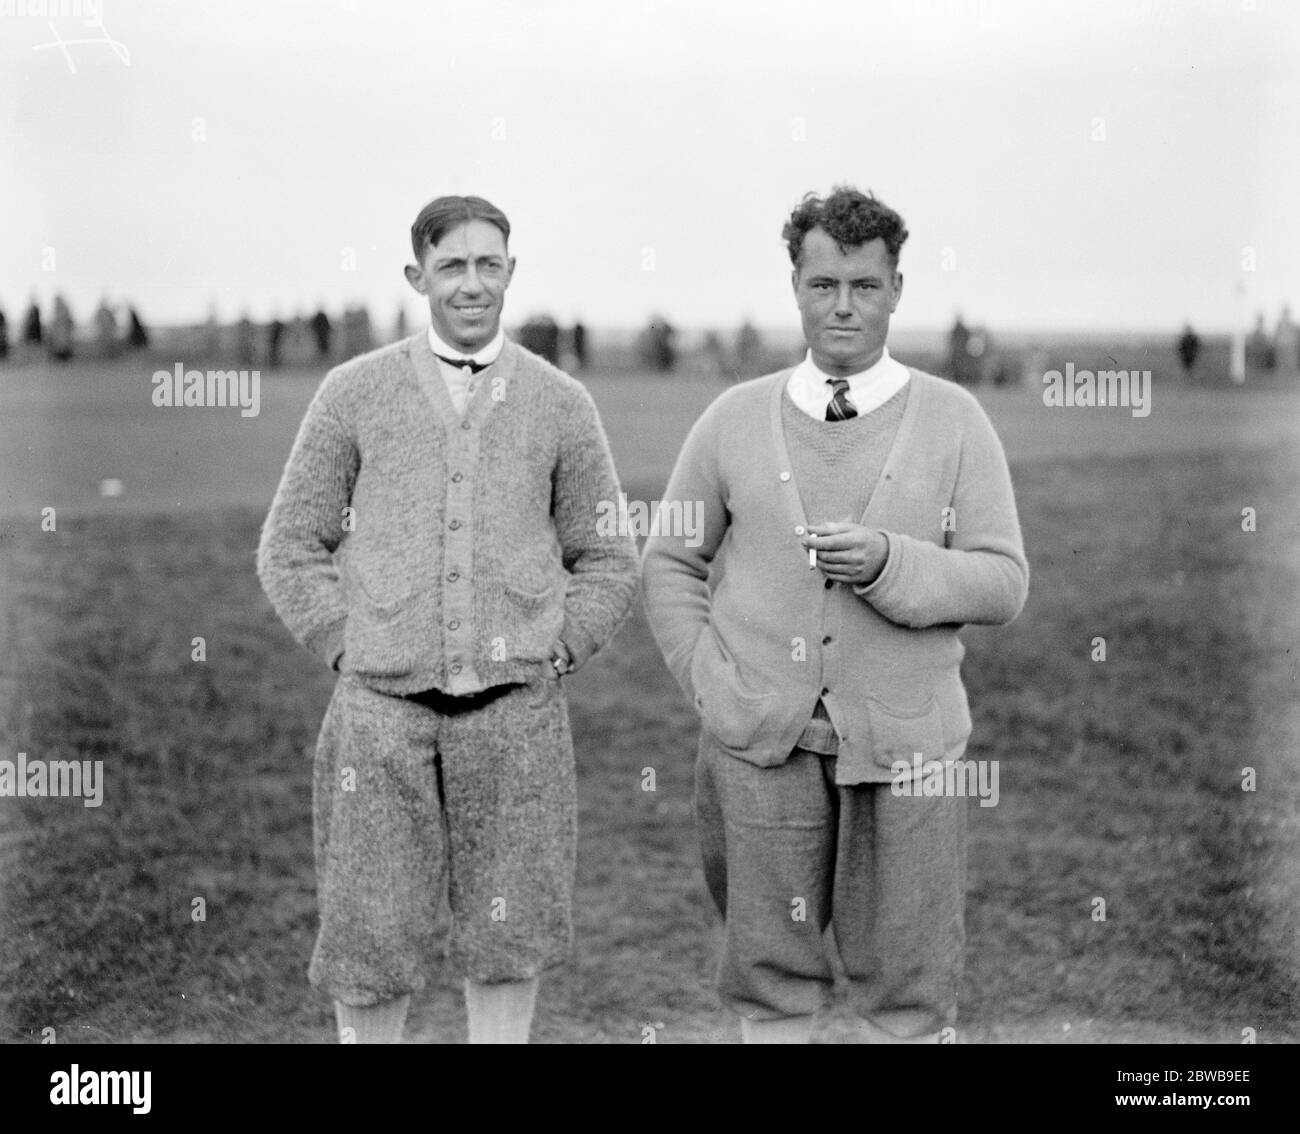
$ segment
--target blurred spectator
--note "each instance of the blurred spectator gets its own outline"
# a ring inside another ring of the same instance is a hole
[[[1263,312],[1257,314],[1257,322],[1246,342],[1245,349],[1247,367],[1255,371],[1268,371],[1273,369],[1275,363],[1273,343],[1265,327],[1265,318]]]
[[[311,327],[316,343],[317,354],[319,358],[328,358],[330,354],[332,329],[330,320],[324,309],[319,309],[311,320]]]
[[[640,336],[640,351],[642,362],[653,370],[663,373],[672,372],[676,363],[676,354],[674,344],[676,332],[670,323],[662,316],[657,314],[652,316],[647,326]]]
[[[314,343],[308,320],[303,314],[297,313],[290,324],[287,333],[287,357],[292,364],[304,364],[310,361],[314,353]]]
[[[1289,306],[1283,306],[1274,337],[1274,354],[1276,369],[1280,374],[1293,377],[1300,371],[1300,331],[1292,320]]]
[[[754,376],[760,371],[759,356],[762,347],[760,334],[747,316],[738,331],[736,339],[736,366],[742,379]]]
[[[128,306],[128,336],[127,341],[130,348],[137,350],[147,348],[149,341],[148,332],[138,312],[133,306]]]
[[[1048,368],[1049,356],[1047,351],[1040,343],[1030,342],[1022,357],[1021,380],[1035,390],[1042,389],[1043,378]]]
[[[74,346],[74,323],[69,306],[61,295],[56,295],[54,302],[54,308],[47,343],[51,358],[60,361],[68,361],[73,356]]]
[[[105,296],[101,302],[95,314],[96,342],[98,356],[102,358],[110,358],[116,355],[119,347],[117,321],[116,317]]]
[[[8,337],[7,318],[3,309],[4,308],[0,308],[0,359],[7,358],[9,349]]]
[[[575,370],[580,371],[585,370],[587,366],[587,332],[583,322],[575,320],[571,332],[570,340],[574,361]]]
[[[280,367],[282,363],[282,345],[286,328],[284,323],[277,316],[273,317],[267,328],[267,363],[268,369],[275,369]]]
[[[959,312],[948,335],[948,368],[950,376],[956,381],[963,384],[975,384],[980,378],[980,358],[983,353],[984,342],[977,333],[973,333],[965,324]]]
[[[551,316],[543,314],[532,317],[526,321],[520,329],[518,339],[520,345],[555,365],[559,364],[559,325]]]
[[[236,324],[236,352],[240,367],[247,367],[256,364],[256,338],[254,324],[245,312]]]
[[[210,306],[205,326],[205,335],[204,350],[207,358],[214,359],[220,355],[222,342],[222,334],[215,304]]]
[[[394,341],[400,341],[408,337],[409,333],[406,311],[404,306],[399,305],[393,331]]]
[[[33,297],[23,323],[22,339],[23,343],[33,347],[39,348],[43,341],[43,330],[39,306]]]
[[[354,307],[350,306],[344,310],[342,322],[343,353],[345,358],[352,358],[365,353],[373,348],[371,325],[367,309],[362,305]]]
[[[716,331],[710,330],[705,335],[702,346],[702,368],[705,376],[714,379],[722,378],[726,374],[727,364],[725,350],[721,337]]]
[[[1185,375],[1191,375],[1200,352],[1201,341],[1192,328],[1190,324],[1187,324],[1177,342],[1177,353]]]

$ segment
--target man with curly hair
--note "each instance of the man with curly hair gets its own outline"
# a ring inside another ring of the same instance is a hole
[[[951,383],[902,365],[890,356],[885,339],[904,284],[897,262],[908,233],[899,214],[868,194],[840,186],[825,199],[809,194],[783,228],[808,352],[799,366],[740,384],[717,398],[694,426],[677,461],[662,507],[676,500],[702,506],[702,539],[655,535],[643,550],[643,584],[647,614],[666,663],[701,715],[696,804],[706,883],[726,922],[718,992],[738,1015],[745,1042],[807,1042],[834,978],[824,934],[829,927],[851,983],[864,1039],[870,1042],[936,1042],[955,1021],[964,943],[965,799],[948,770],[961,765],[972,722],[960,673],[962,623],[1007,623],[1025,604],[1028,574],[1008,467],[993,428],[973,396]]]

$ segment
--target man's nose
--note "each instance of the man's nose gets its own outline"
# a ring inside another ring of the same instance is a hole
[[[473,265],[466,268],[459,288],[463,291],[470,294],[476,294],[482,290],[482,282],[480,277]]]
[[[835,312],[839,318],[849,318],[852,314],[852,296],[851,285],[843,284],[837,290]]]

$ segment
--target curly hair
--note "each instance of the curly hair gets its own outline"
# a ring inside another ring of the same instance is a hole
[[[806,194],[784,225],[782,232],[793,265],[798,268],[804,239],[813,228],[822,228],[836,243],[842,254],[878,238],[882,239],[895,267],[903,244],[909,235],[901,215],[875,198],[869,191],[865,194],[850,186],[840,185],[833,188],[829,196],[823,199],[813,192]]]
[[[427,248],[438,244],[444,235],[453,228],[474,220],[483,220],[496,226],[502,233],[508,243],[511,227],[509,221],[501,210],[483,198],[472,196],[443,196],[430,201],[421,210],[411,228],[412,247],[417,261],[421,261]]]

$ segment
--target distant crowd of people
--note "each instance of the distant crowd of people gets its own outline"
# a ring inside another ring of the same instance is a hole
[[[259,365],[272,370],[288,364],[300,364],[346,359],[365,353],[378,345],[367,308],[361,305],[350,305],[335,320],[322,308],[309,316],[301,314],[286,322],[277,315],[265,324],[257,324],[245,313],[233,325],[233,344],[228,342],[229,331],[218,322],[215,312],[211,313],[203,329],[204,351],[208,356],[217,356],[233,346],[233,355],[241,367]],[[405,314],[400,312],[395,332],[404,335]]]
[[[242,366],[262,365],[268,369],[348,359],[410,334],[405,310],[399,307],[390,335],[376,334],[365,305],[350,305],[334,318],[324,309],[283,321],[278,315],[260,325],[245,315],[232,324],[220,324],[214,311],[198,330],[199,347],[208,358],[228,357]],[[65,296],[55,295],[47,315],[33,298],[13,335],[6,312],[0,307],[0,359],[45,357],[64,363],[77,356],[111,358],[150,347],[151,335],[135,305],[100,301],[86,334],[81,336]],[[958,313],[946,337],[946,375],[961,384],[1032,382],[1046,367],[1046,352],[1039,343],[1019,352],[1018,360],[996,348],[990,332],[982,326],[969,326]],[[735,381],[758,376],[774,364],[755,325],[746,317],[729,348],[718,331],[706,331],[691,370],[703,376]],[[563,368],[582,373],[591,367],[590,333],[580,319],[564,330],[551,315],[537,314],[516,329],[518,344]],[[1285,305],[1271,334],[1262,311],[1245,342],[1244,363],[1247,372],[1300,376],[1300,329]],[[656,373],[672,374],[682,361],[677,329],[661,314],[652,314],[632,345],[636,364]],[[1184,374],[1193,375],[1203,355],[1202,337],[1188,324],[1173,343]]]
[[[1015,367],[1003,351],[995,350],[991,335],[983,327],[968,327],[958,313],[948,335],[945,375],[962,384],[976,385],[989,380],[995,385],[1024,380],[1034,384],[1046,370],[1048,355],[1042,344],[1032,344],[1020,354],[1020,367]],[[1300,330],[1292,319],[1289,307],[1284,305],[1272,336],[1266,330],[1264,313],[1259,313],[1254,327],[1244,344],[1244,370],[1253,373],[1275,372],[1283,376],[1300,376]],[[1203,340],[1191,325],[1187,323],[1174,342],[1174,350],[1185,377],[1193,376],[1203,355]]]
[[[1270,336],[1265,327],[1265,315],[1260,311],[1255,325],[1245,344],[1246,363],[1248,368],[1261,371],[1274,371],[1286,375],[1300,375],[1300,327],[1293,321],[1289,306],[1284,306],[1277,322],[1274,333]]]
[[[14,350],[29,358],[44,355],[58,362],[66,362],[72,359],[79,349],[75,323],[70,306],[62,295],[55,295],[49,316],[43,317],[39,303],[32,299],[21,322],[15,342],[11,346],[8,316],[0,307],[0,359],[7,359]],[[93,339],[89,345],[95,356],[103,358],[114,357],[126,351],[143,349],[149,345],[149,333],[135,307],[127,304],[120,313],[104,298],[93,316]]]

